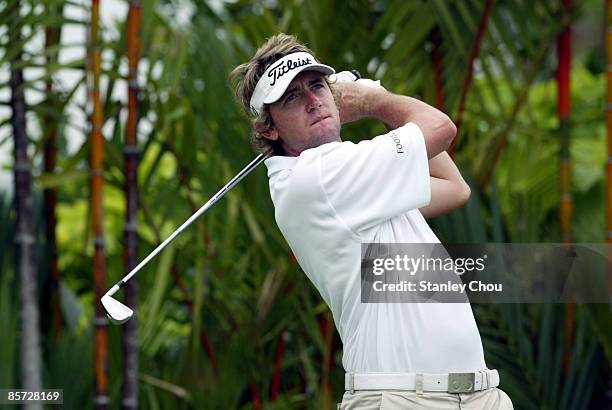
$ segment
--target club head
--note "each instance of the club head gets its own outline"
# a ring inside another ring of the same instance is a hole
[[[130,308],[108,295],[104,295],[101,300],[102,305],[111,323],[118,325],[126,322],[133,316],[133,312]]]

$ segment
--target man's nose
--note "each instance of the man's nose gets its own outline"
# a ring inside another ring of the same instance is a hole
[[[318,96],[316,96],[313,92],[309,91],[306,91],[305,95],[306,101],[306,105],[307,111],[310,111],[321,106],[321,102]]]

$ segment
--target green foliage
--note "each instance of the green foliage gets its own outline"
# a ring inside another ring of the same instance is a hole
[[[455,119],[484,2],[480,0],[455,2],[433,1],[233,1],[219,7],[210,2],[194,2],[191,20],[178,24],[173,2],[142,1],[141,85],[138,184],[139,260],[145,256],[254,157],[248,143],[251,127],[249,118],[240,112],[225,78],[234,66],[246,60],[265,38],[280,31],[291,32],[317,52],[320,59],[340,69],[358,68],[365,77],[380,79],[386,88],[434,102],[431,28],[438,26],[441,32],[445,110]],[[139,284],[140,408],[253,408],[250,385],[260,394],[266,408],[322,408],[329,395],[322,383],[325,356],[332,354],[332,400],[341,398],[343,383],[340,348],[330,352],[318,319],[329,311],[290,255],[290,250],[276,227],[265,168],[261,166],[138,274]],[[557,0],[495,2],[477,62],[459,137],[457,160],[472,187],[472,199],[460,210],[431,222],[441,240],[460,242],[558,241],[558,161],[554,44],[561,29],[579,15],[583,2],[575,2],[576,14],[563,16]],[[578,306],[576,335],[569,361],[567,376],[563,376],[564,312],[560,306],[474,305],[489,366],[501,369],[503,389],[514,399],[516,408],[587,409],[594,385],[589,383],[611,357],[609,307]],[[45,360],[47,385],[65,388],[66,409],[90,404],[93,391],[92,323],[94,300],[91,276],[92,245],[89,202],[88,139],[69,157],[65,151],[65,127],[76,126],[86,136],[85,126],[64,118],[64,109],[84,80],[84,76],[72,89],[31,108],[40,124],[43,112],[60,119],[60,155],[57,173],[37,177],[36,188],[58,187],[60,195],[57,236],[62,274],[61,299],[66,328],[58,341],[48,340]],[[578,61],[573,70],[572,164],[575,203],[574,230],[577,241],[600,241],[603,237],[604,187],[603,74],[588,72]],[[108,284],[123,276],[122,245],[124,215],[123,105],[114,91],[126,86],[121,64],[126,47],[125,23],[117,22],[119,37],[105,42],[105,77],[110,80],[103,94],[104,117],[112,132],[106,136],[105,165],[104,224]],[[16,334],[16,303],[10,258],[0,252],[0,327]],[[121,396],[121,327],[110,327],[109,366],[112,407],[117,407]],[[0,344],[1,369],[0,386],[15,383],[16,337]],[[273,403],[269,400],[276,350],[281,333],[286,341],[281,374],[281,396]],[[357,141],[382,132],[382,124],[366,121],[344,127],[343,139]],[[9,207],[0,208],[0,245],[10,249]],[[27,84],[38,88],[42,79],[79,61],[62,66],[48,65],[46,75]],[[24,23],[52,24],[38,10]],[[506,138],[506,144],[496,164],[491,163],[493,148]],[[5,61],[22,45],[2,45]],[[479,187],[488,171],[492,173],[489,186]],[[35,135],[38,157],[44,140]],[[43,63],[33,60],[24,60],[24,67]]]

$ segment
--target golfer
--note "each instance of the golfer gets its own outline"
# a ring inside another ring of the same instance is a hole
[[[254,146],[261,151],[272,150],[274,155],[265,161],[277,224],[302,268],[329,307],[343,343],[343,366],[346,372],[345,391],[339,409],[513,409],[511,399],[499,388],[499,372],[486,367],[480,335],[469,303],[362,303],[360,293],[361,243],[440,243],[424,218],[444,214],[464,204],[470,196],[470,189],[445,150],[456,135],[456,127],[444,113],[416,99],[391,93],[372,81],[334,82],[329,78],[336,70],[317,61],[313,52],[289,35],[279,34],[268,39],[256,52],[250,61],[235,68],[230,76],[236,83],[236,92],[245,109],[254,116]],[[382,121],[390,132],[356,144],[341,141],[341,125],[367,117]]]

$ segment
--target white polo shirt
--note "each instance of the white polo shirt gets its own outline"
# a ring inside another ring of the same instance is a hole
[[[470,305],[466,303],[361,303],[360,271],[362,242],[391,243],[440,243],[418,209],[428,204],[431,196],[428,163],[423,134],[416,124],[409,123],[389,133],[357,144],[350,142],[333,142],[303,151],[299,157],[274,156],[266,160],[271,195],[275,208],[276,221],[301,267],[330,308],[343,343],[343,365],[346,372],[414,372],[431,373],[471,372],[486,369],[481,340]]]

